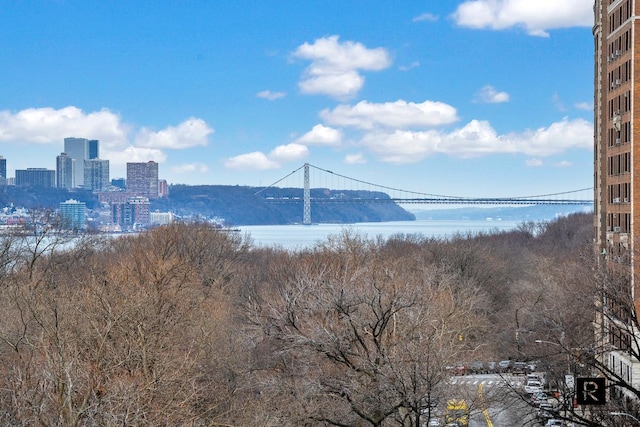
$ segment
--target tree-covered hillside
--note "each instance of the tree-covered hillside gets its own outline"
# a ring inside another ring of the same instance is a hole
[[[303,190],[291,188],[271,188],[256,195],[258,188],[241,186],[213,186],[207,185],[197,186],[175,185],[170,187],[168,197],[152,201],[151,210],[170,211],[182,216],[201,215],[205,217],[219,216],[225,219],[229,224],[236,225],[288,224],[303,222]],[[322,200],[322,202],[312,202],[311,209],[312,222],[335,223],[375,222],[382,221],[415,220],[415,216],[389,200],[389,196],[379,192],[345,191],[337,192],[325,189],[311,189],[311,200]]]

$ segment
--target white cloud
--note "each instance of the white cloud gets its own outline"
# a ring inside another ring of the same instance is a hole
[[[74,106],[69,106],[57,110],[49,107],[43,108],[29,108],[15,113],[5,110],[0,112],[0,141],[18,144],[30,143],[49,144],[61,144],[64,138],[69,136],[88,137],[98,139],[107,143],[120,143],[126,141],[126,136],[128,132],[128,127],[122,123],[120,118],[117,114],[105,109],[96,112],[86,113]]]
[[[378,104],[362,101],[354,106],[348,105],[340,105],[332,110],[325,109],[319,114],[327,123],[338,126],[353,127],[363,129],[370,129],[380,126],[397,128],[428,127],[440,126],[453,123],[458,120],[456,108],[441,102],[426,101],[420,104],[402,100]]]
[[[281,145],[277,147],[269,153],[269,158],[275,161],[281,161],[285,162],[298,160],[304,158],[308,156],[309,152],[308,148],[304,145],[299,144],[295,143],[285,145]]]
[[[543,166],[543,162],[542,159],[538,158],[531,158],[533,159],[528,159],[525,161],[525,165],[528,167],[539,167]]]
[[[276,169],[280,167],[278,163],[270,159],[262,152],[252,152],[229,158],[224,162],[224,166],[229,169],[248,170],[261,170]]]
[[[255,95],[259,98],[261,98],[266,99],[271,101],[286,97],[286,92],[272,92],[269,90],[265,90],[260,92],[259,92]]]
[[[302,79],[299,83],[299,88],[303,94],[322,94],[338,99],[347,99],[357,94],[364,84],[364,79],[358,71],[379,71],[389,67],[391,63],[391,57],[384,48],[367,49],[363,44],[351,41],[341,43],[338,35],[316,39],[313,44],[305,43],[297,48],[293,54],[294,57],[312,61],[307,68]]]
[[[171,172],[175,174],[201,173],[205,173],[209,171],[208,165],[198,162],[193,163],[183,164],[182,165],[171,167]]]
[[[460,26],[479,29],[488,28],[495,30],[500,30],[515,27],[523,27],[527,33],[533,36],[549,37],[548,30],[573,27],[591,27],[593,23],[593,2],[585,0],[469,0],[460,4],[452,16],[456,23]]]
[[[137,131],[131,126],[123,122],[119,115],[107,109],[93,112],[85,112],[73,105],[59,109],[49,108],[31,108],[15,112],[5,110],[0,112],[0,141],[16,145],[39,144],[46,144],[59,146],[62,152],[64,137],[81,137],[100,140],[100,158],[109,159],[111,168],[115,170],[129,162],[141,162],[154,161],[160,163],[166,162],[168,156],[162,149],[182,149],[207,145],[209,136],[214,132],[202,119],[190,118],[175,126],[169,126],[159,131],[153,131],[147,128],[143,128]]]
[[[580,110],[589,111],[593,110],[594,107],[592,103],[586,102],[577,102],[579,103],[575,103],[574,106],[575,108]]]
[[[180,149],[184,149],[199,146],[204,146],[208,145],[208,137],[215,132],[204,120],[191,117],[175,127],[169,126],[162,130],[156,132],[146,128],[141,129],[135,137],[135,142],[137,146],[151,148]]]
[[[303,135],[294,142],[299,144],[310,145],[339,146],[342,140],[342,133],[340,130],[325,126],[321,124],[317,124],[308,132]]]
[[[412,19],[413,22],[434,22],[438,20],[438,16],[430,13],[424,13],[418,16],[417,16]]]
[[[362,164],[367,163],[366,159],[362,153],[356,153],[358,154],[354,154],[345,156],[344,163],[349,164]]]
[[[593,128],[591,123],[581,119],[571,121],[565,119],[546,128],[502,135],[498,135],[488,122],[473,120],[464,126],[449,133],[439,132],[434,130],[417,132],[397,130],[392,132],[388,131],[375,131],[365,134],[360,142],[383,161],[393,163],[415,163],[430,155],[438,153],[465,158],[494,154],[521,154],[540,157],[559,154],[571,149],[592,149],[592,138]]]
[[[482,88],[476,94],[474,98],[475,102],[484,103],[502,103],[510,101],[510,95],[506,92],[498,92],[492,85],[487,85]]]
[[[420,62],[419,61],[415,61],[408,65],[402,65],[397,68],[401,71],[408,71],[414,68],[416,68],[420,66]]]
[[[122,166],[129,162],[143,162],[154,161],[158,163],[163,163],[166,161],[167,157],[166,153],[158,149],[129,146],[123,149],[114,150],[108,148],[104,150],[101,143],[100,150],[100,156],[103,158],[108,159],[110,163],[110,167],[113,165],[118,165]]]

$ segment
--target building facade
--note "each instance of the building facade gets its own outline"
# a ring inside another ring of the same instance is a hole
[[[634,104],[635,97],[640,94],[640,79],[634,76],[634,57],[640,53],[640,26],[638,19],[640,0],[595,0],[594,5],[594,166],[594,217],[595,243],[599,265],[603,270],[621,278],[617,295],[611,295],[609,289],[604,288],[601,304],[601,315],[597,318],[599,343],[603,351],[602,361],[610,370],[635,388],[640,390],[640,362],[633,354],[638,354],[638,349],[633,347],[640,334],[633,320],[634,312],[640,315],[640,281],[635,276],[636,267],[640,265],[634,240],[640,229],[640,180],[633,179],[640,174],[640,145],[634,143],[640,140],[640,127],[636,124],[640,111]],[[625,394],[623,387],[612,391]]]
[[[128,198],[126,202],[117,202],[111,203],[111,219],[113,223],[120,226],[121,230],[134,230],[147,227],[150,223],[150,203],[148,198],[139,196]]]
[[[74,173],[75,161],[70,156],[65,153],[61,153],[60,155],[56,157],[56,184],[57,188],[71,189],[75,187],[74,177]]]
[[[6,186],[7,184],[7,176],[6,159],[2,156],[0,156],[0,186]]]
[[[99,140],[89,140],[85,138],[67,137],[69,138],[64,138],[64,152],[75,161],[74,176],[74,188],[80,187],[84,185],[84,161],[89,159],[98,158],[99,150]]]
[[[94,192],[100,192],[105,191],[110,187],[109,168],[109,161],[95,158],[95,159],[84,160],[84,189],[90,190]]]
[[[47,188],[55,188],[55,171],[44,168],[28,168],[25,170],[16,170],[15,183],[16,186],[27,186]]]
[[[60,213],[63,223],[63,228],[78,231],[86,228],[86,203],[71,199],[59,204]]]
[[[158,198],[159,191],[158,168],[158,163],[151,161],[144,163],[127,163],[126,190],[130,193],[152,199]]]

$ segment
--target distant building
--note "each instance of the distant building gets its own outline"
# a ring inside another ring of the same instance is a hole
[[[86,228],[86,203],[71,199],[59,204],[60,214],[63,221],[63,227],[70,230],[82,230]]]
[[[111,185],[114,187],[121,188],[119,189],[125,190],[126,188],[126,182],[125,178],[113,178],[115,179],[111,179]]]
[[[57,188],[62,188],[71,189],[75,187],[74,182],[74,171],[75,163],[74,159],[70,156],[63,152],[58,156],[56,158],[56,184]]]
[[[168,193],[168,188],[167,181],[163,179],[158,181],[159,186],[158,187],[158,194],[160,198],[167,197]]]
[[[88,158],[89,160],[94,159],[98,159],[99,157],[99,141],[97,140],[89,140],[88,143]]]
[[[44,168],[28,168],[25,170],[16,170],[16,175],[15,180],[16,186],[29,186],[47,188],[55,188],[55,171]]]
[[[99,140],[90,140],[83,138],[68,137],[64,139],[64,152],[73,159],[75,160],[74,177],[74,187],[80,187],[84,185],[84,161],[89,159],[98,158],[99,150]]]
[[[0,186],[4,186],[7,185],[6,161],[6,159],[2,156],[0,156]]]
[[[173,222],[175,217],[174,217],[173,213],[169,212],[150,212],[150,225],[165,225],[169,224]]]
[[[127,163],[127,167],[126,188],[128,192],[151,199],[158,198],[158,193],[159,186],[158,179],[158,163],[151,161],[144,163]]]
[[[137,197],[130,197],[126,202],[122,203],[115,202],[111,204],[111,218],[113,223],[119,225],[124,230],[145,227],[149,225],[150,215],[150,203],[148,198],[139,196]]]
[[[103,160],[97,158],[84,161],[84,188],[96,192],[106,191],[109,187],[110,184],[109,179],[109,160]]]

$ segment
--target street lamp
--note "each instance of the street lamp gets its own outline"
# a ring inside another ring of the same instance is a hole
[[[623,412],[610,412],[610,415],[615,416],[625,416],[631,418],[635,421],[639,423],[640,423],[640,420],[631,414]]]

